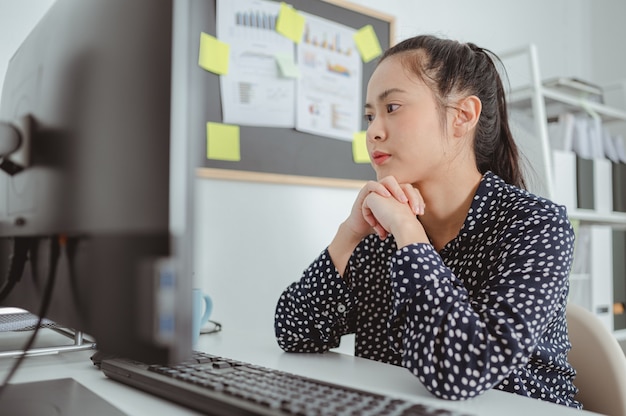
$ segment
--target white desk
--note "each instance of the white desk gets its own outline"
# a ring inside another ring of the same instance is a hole
[[[226,327],[221,333],[201,336],[197,349],[232,358],[349,386],[451,409],[458,409],[471,414],[482,415],[526,416],[530,414],[560,416],[591,414],[548,403],[494,390],[474,399],[461,402],[444,401],[434,398],[406,369],[335,352],[323,354],[288,354],[281,351],[270,334],[252,334],[230,333]],[[11,382],[17,383],[71,377],[129,415],[198,415],[193,411],[160,399],[106,378],[90,361],[91,350],[52,355],[28,357]],[[0,337],[0,349],[13,348],[26,338],[23,334],[2,333]],[[54,332],[47,330],[41,334],[39,345],[64,339]],[[0,362],[0,374],[3,378],[14,362],[14,358],[2,358]]]

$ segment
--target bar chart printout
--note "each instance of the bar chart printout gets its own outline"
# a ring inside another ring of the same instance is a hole
[[[293,42],[275,31],[275,27],[280,7],[278,2],[259,0],[217,0],[217,38],[230,45],[230,69],[228,74],[220,76],[221,96],[224,122],[233,124],[293,128],[295,124],[295,92],[296,84],[294,79],[281,76],[276,61],[277,54],[295,61],[295,50]]]

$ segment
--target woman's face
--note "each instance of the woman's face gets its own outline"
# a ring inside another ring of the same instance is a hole
[[[399,182],[417,185],[421,182],[437,175],[445,166],[446,144],[436,100],[431,90],[418,78],[403,67],[402,60],[397,56],[392,56],[381,62],[374,72],[368,84],[365,108],[365,116],[368,121],[367,138],[367,146],[373,166],[379,180],[387,176],[394,176]]]

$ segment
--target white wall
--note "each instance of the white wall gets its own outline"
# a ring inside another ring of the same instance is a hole
[[[197,248],[199,253],[195,278],[198,284],[212,294],[215,303],[214,318],[234,327],[262,331],[271,330],[274,304],[282,288],[299,277],[300,273],[328,243],[340,221],[347,215],[356,191],[280,185],[263,185],[211,180],[199,180],[197,206]],[[428,0],[351,0],[356,3],[397,16],[397,40],[421,33],[433,33],[474,43],[497,52],[533,43],[538,46],[543,77],[572,76],[603,84],[626,78],[626,56],[622,42],[626,37],[626,27],[623,22],[626,12],[626,2],[622,0],[536,0],[512,1],[490,0]],[[0,0],[0,77],[3,78],[9,58],[30,29],[54,0]]]
[[[196,282],[214,298],[214,318],[227,325],[252,331],[272,331],[274,307],[281,292],[290,283],[299,278],[302,272],[331,240],[338,226],[347,216],[359,189],[330,188],[258,183],[244,183],[225,180],[203,179],[198,181],[196,210],[197,226],[194,230],[196,239]]]
[[[593,81],[603,85],[611,84],[618,80],[626,80],[626,46],[623,42],[626,38],[626,0],[604,0],[600,2],[594,2],[594,6],[589,8],[589,15],[591,27],[590,37],[593,47],[589,55],[584,57],[594,63],[591,77]]]
[[[380,10],[397,17],[397,39],[400,40],[417,34],[430,33],[477,44],[498,53],[502,51],[533,43],[538,46],[542,70],[546,78],[557,76],[577,76],[587,79],[591,72],[588,58],[590,51],[590,33],[591,23],[587,15],[587,8],[594,4],[594,0],[536,0],[514,1],[488,0],[471,1],[455,0],[434,1],[428,0],[386,0],[382,8],[380,0],[356,0],[355,2],[376,10]]]
[[[7,0],[0,0],[0,85],[4,79],[8,63],[10,59],[23,40],[54,2],[54,0],[29,0],[25,1]],[[2,90],[0,86],[0,94]]]

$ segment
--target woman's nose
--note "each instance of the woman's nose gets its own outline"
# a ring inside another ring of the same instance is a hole
[[[377,119],[373,119],[370,123],[368,127],[366,136],[368,140],[377,141],[385,140],[387,136],[382,122]]]

